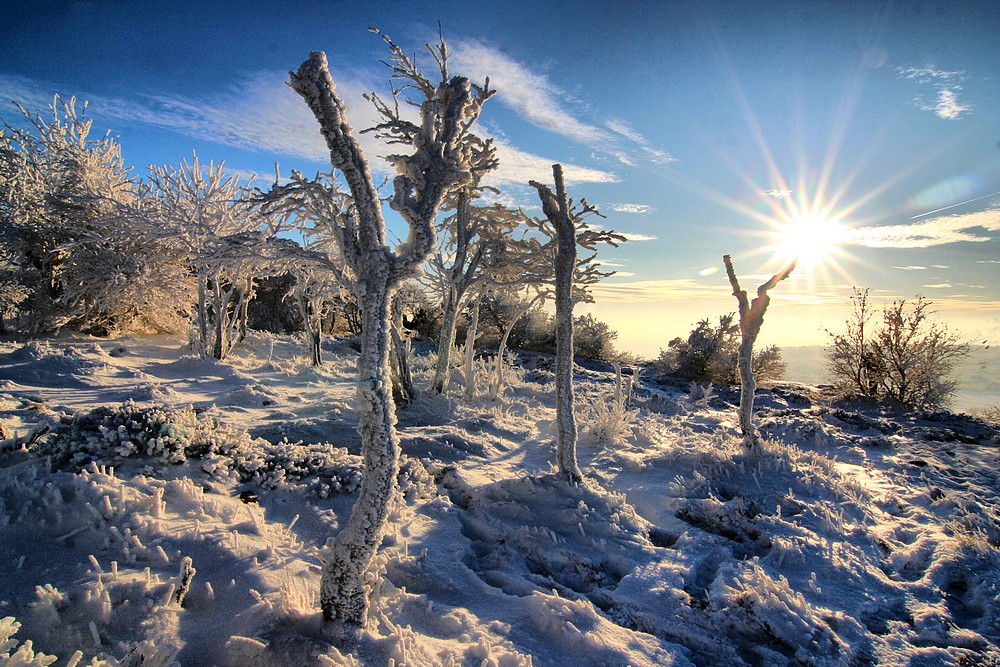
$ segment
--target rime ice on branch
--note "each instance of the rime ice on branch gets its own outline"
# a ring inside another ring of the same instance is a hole
[[[744,437],[744,445],[751,450],[760,444],[752,419],[754,396],[756,383],[752,369],[752,360],[753,346],[760,331],[770,299],[767,292],[787,277],[795,269],[795,262],[791,263],[782,271],[774,275],[757,289],[757,296],[752,302],[748,300],[747,292],[741,289],[729,255],[725,255],[723,259],[729,280],[739,305],[739,322],[741,338],[738,354],[738,366],[741,383],[740,405],[738,411],[739,424]]]
[[[546,185],[533,181],[529,182],[538,192],[547,221],[552,226],[550,231],[539,223],[539,228],[556,241],[554,262],[555,268],[556,398],[557,424],[557,461],[558,471],[572,481],[582,481],[582,474],[577,463],[576,450],[577,430],[573,406],[574,401],[573,382],[573,314],[575,278],[581,264],[586,264],[592,257],[580,263],[577,259],[577,244],[592,251],[596,242],[601,241],[614,245],[625,238],[611,233],[589,230],[580,222],[585,215],[598,213],[596,209],[582,199],[579,207],[574,207],[572,200],[567,198],[561,165],[555,164],[552,169],[556,189],[555,193]]]
[[[394,180],[390,206],[402,216],[409,228],[408,238],[393,251],[386,244],[381,203],[371,177],[368,162],[347,121],[344,104],[337,95],[324,52],[314,52],[290,78],[290,86],[306,101],[316,118],[328,146],[333,167],[340,171],[351,193],[347,204],[335,211],[330,225],[343,259],[348,284],[356,298],[363,319],[358,384],[359,426],[365,470],[360,493],[347,524],[334,540],[324,564],[321,585],[321,606],[325,618],[360,627],[366,621],[370,590],[365,578],[383,536],[398,468],[399,447],[389,365],[390,302],[401,281],[415,274],[435,246],[434,221],[444,195],[473,181],[474,171],[482,162],[483,143],[468,132],[493,90],[471,84],[465,77],[448,77],[445,43],[429,48],[437,63],[442,80],[435,85],[421,73],[399,47],[383,36],[390,49],[393,77],[405,81],[404,89],[417,90],[422,97],[419,124],[404,120],[399,113],[399,90],[394,89],[392,106],[375,95],[369,96],[383,120],[374,130],[391,143],[412,146],[413,154],[388,156],[399,173]]]

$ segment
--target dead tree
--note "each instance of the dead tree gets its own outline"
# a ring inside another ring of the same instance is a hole
[[[743,437],[744,444],[749,450],[759,446],[759,438],[753,424],[753,406],[756,383],[752,368],[753,346],[760,331],[770,299],[767,292],[791,274],[795,267],[794,261],[782,271],[774,275],[765,283],[758,287],[756,297],[750,302],[746,291],[741,289],[729,255],[725,255],[723,259],[728,277],[739,306],[739,323],[741,335],[741,341],[738,351],[738,367],[741,384],[740,404],[738,411],[738,418]]]
[[[597,211],[583,200],[580,208],[574,208],[566,193],[561,165],[555,163],[553,170],[555,193],[546,185],[533,181],[528,183],[537,190],[542,204],[543,212],[553,229],[556,242],[555,263],[555,289],[556,379],[557,467],[559,472],[573,482],[582,481],[582,473],[578,465],[576,453],[577,431],[574,409],[573,366],[573,306],[574,274],[577,267],[577,224],[583,215]]]
[[[330,152],[331,162],[346,182],[351,195],[330,226],[335,237],[363,320],[357,394],[364,470],[363,483],[349,520],[335,539],[324,562],[320,601],[324,618],[361,627],[367,618],[370,591],[365,578],[383,536],[398,471],[399,446],[389,361],[391,297],[403,280],[414,275],[435,247],[434,221],[445,194],[472,181],[474,169],[493,158],[483,152],[482,143],[469,142],[469,129],[479,115],[483,103],[492,95],[488,82],[481,88],[463,77],[448,77],[446,45],[428,46],[440,69],[441,81],[435,85],[421,73],[399,47],[383,36],[390,48],[393,76],[421,94],[419,124],[401,117],[397,90],[390,105],[375,95],[369,96],[383,120],[374,130],[391,143],[411,146],[412,154],[388,156],[398,171],[389,205],[403,217],[408,227],[408,236],[394,251],[385,243],[386,230],[379,197],[372,180],[368,162],[347,121],[344,104],[337,94],[324,52],[314,52],[290,78],[290,85],[306,102],[315,116]]]

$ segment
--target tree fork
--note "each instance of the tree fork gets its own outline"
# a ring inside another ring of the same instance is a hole
[[[743,437],[743,443],[749,450],[759,447],[760,441],[753,423],[753,407],[756,382],[752,368],[753,346],[762,326],[764,316],[770,301],[767,292],[791,274],[795,267],[794,261],[782,271],[774,275],[757,289],[757,296],[750,302],[746,291],[741,289],[731,259],[730,255],[724,255],[723,259],[730,284],[739,306],[739,323],[741,335],[741,341],[738,352],[738,366],[741,383],[740,403],[738,411],[738,418]]]

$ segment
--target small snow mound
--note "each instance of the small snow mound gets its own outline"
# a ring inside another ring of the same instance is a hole
[[[275,393],[258,384],[248,384],[223,394],[219,399],[218,403],[224,405],[228,405],[240,407],[251,408],[274,406],[278,404],[278,400]]]
[[[83,348],[71,345],[60,351],[45,343],[31,341],[6,355],[7,364],[0,365],[0,379],[12,380],[22,385],[32,384],[50,387],[70,387],[91,386],[95,384],[94,376],[108,370],[107,356],[96,344]]]

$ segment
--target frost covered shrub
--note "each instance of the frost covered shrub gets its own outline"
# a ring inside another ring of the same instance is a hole
[[[80,468],[92,461],[101,463],[112,462],[134,456],[153,457],[165,463],[182,463],[190,455],[199,456],[211,451],[225,450],[237,442],[234,433],[222,428],[215,419],[202,418],[190,407],[177,409],[158,406],[142,407],[130,400],[117,408],[100,407],[74,418],[68,430],[59,433],[43,452],[53,456],[53,466]]]
[[[51,332],[66,327],[101,335],[126,331],[176,331],[186,323],[188,298],[193,285],[177,244],[159,234],[142,232],[135,222],[148,205],[123,159],[120,145],[109,133],[98,139],[91,136],[92,124],[76,106],[75,99],[63,101],[56,97],[49,108],[51,115],[19,109],[26,123],[24,128],[13,128],[0,141],[0,230],[10,250],[10,262],[27,293],[8,296],[6,306],[19,305],[26,315],[27,328],[34,332]]]
[[[582,315],[575,317],[573,326],[574,332],[574,355],[582,358],[611,361],[617,355],[613,344],[618,335],[617,331],[612,330],[608,324],[597,319],[590,312]]]
[[[616,379],[615,390],[610,400],[606,401],[599,398],[594,399],[585,409],[583,419],[586,429],[597,441],[605,443],[622,444],[632,433],[634,423],[639,413],[639,409],[631,409],[632,378],[628,376],[622,376],[620,365],[616,370]]]
[[[764,664],[785,663],[784,655],[792,655],[801,664],[849,664],[851,656],[850,639],[865,634],[859,624],[844,614],[810,604],[802,594],[793,590],[784,576],[780,575],[775,579],[755,560],[748,563],[725,566],[713,583],[709,594],[712,611],[722,625],[745,637]]]
[[[141,407],[130,401],[116,408],[101,407],[75,418],[68,429],[40,448],[40,452],[51,456],[54,467],[80,469],[93,462],[101,465],[112,464],[133,457],[150,457],[162,463],[179,464],[191,459],[201,461],[202,471],[219,478],[234,476],[241,482],[271,489],[292,487],[309,495],[324,498],[337,493],[353,493],[362,481],[362,467],[360,458],[328,443],[306,444],[283,441],[276,443],[250,437],[246,432],[224,426],[215,419],[191,408]],[[411,471],[407,477],[417,477]]]
[[[700,321],[685,339],[678,337],[670,341],[666,349],[661,349],[659,357],[654,363],[660,372],[698,382],[708,382],[720,384],[739,384],[739,378],[737,360],[740,341],[740,330],[733,313],[719,317],[718,325],[713,325],[707,318]],[[753,355],[752,370],[759,382],[775,381],[783,378],[786,366],[782,360],[780,348],[772,345],[763,348]]]
[[[886,398],[911,407],[928,409],[947,405],[959,384],[953,374],[956,364],[970,354],[970,346],[945,326],[931,320],[931,302],[919,297],[914,301],[899,300],[883,308],[881,322],[873,323],[874,312],[868,301],[869,289],[856,289],[852,298],[854,309],[845,323],[845,331],[838,333],[827,331],[831,341],[826,353],[828,369],[836,385],[845,391],[874,398]]]
[[[597,319],[591,314],[587,313],[573,318],[573,356],[588,359],[612,361],[622,356],[614,347],[614,341],[618,336],[618,332],[610,328],[608,324]],[[537,308],[512,330],[510,346],[522,349],[553,354],[555,353],[555,319]],[[519,337],[515,338],[514,334],[520,330]]]
[[[0,660],[6,667],[28,667],[35,666],[42,667],[53,664],[58,660],[57,656],[47,655],[43,653],[34,651],[32,641],[28,640],[19,645],[19,641],[13,638],[22,625],[11,615],[0,619]],[[75,656],[79,660],[79,655]]]

